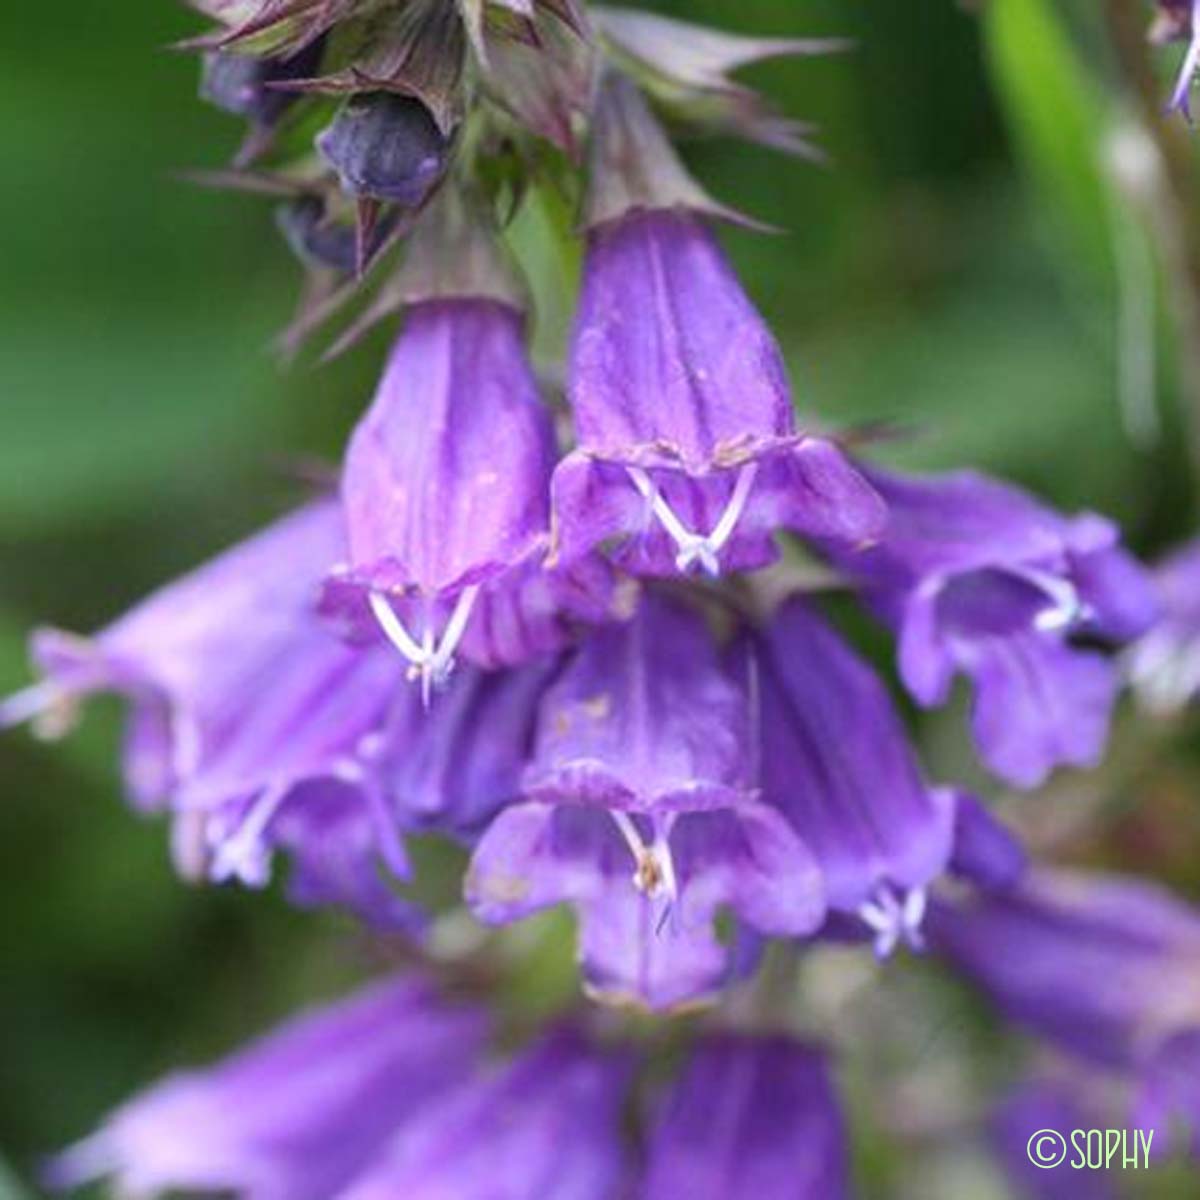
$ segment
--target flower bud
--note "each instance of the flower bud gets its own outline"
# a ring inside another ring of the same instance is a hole
[[[343,190],[353,196],[366,196],[393,202],[408,208],[420,207],[439,179],[446,165],[448,142],[424,104],[412,97],[387,92],[357,93],[340,110],[334,120],[317,139],[317,149],[338,174]]]
[[[288,246],[299,260],[309,268],[331,269],[348,274],[357,270],[358,238],[354,225],[331,219],[325,202],[318,196],[304,195],[281,204],[276,210],[276,223]],[[365,259],[370,261],[397,227],[398,213],[385,213],[374,227],[367,242]]]
[[[222,110],[266,127],[276,123],[296,97],[295,93],[273,86],[281,83],[303,79],[315,73],[319,65],[324,42],[317,40],[289,57],[259,58],[248,55],[223,51],[214,51],[204,55],[200,91],[200,97]]]

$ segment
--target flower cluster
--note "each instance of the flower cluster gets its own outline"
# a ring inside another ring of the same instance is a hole
[[[213,1068],[172,1075],[116,1111],[98,1132],[61,1155],[50,1167],[51,1182],[64,1187],[110,1173],[130,1195],[175,1190],[233,1193],[259,1200],[386,1200],[393,1197],[502,1197],[506,1200],[598,1200],[628,1194],[659,1200],[684,1194],[717,1200],[750,1194],[816,1196],[836,1200],[847,1195],[845,1140],[824,1057],[812,1047],[785,1037],[713,1035],[698,1042],[678,1080],[665,1090],[645,1078],[645,1059],[628,1049],[603,1043],[573,1025],[551,1029],[512,1058],[487,1052],[487,1018],[477,1008],[446,1003],[422,979],[401,976],[293,1022]],[[636,1161],[622,1138],[623,1119],[637,1110],[648,1130],[645,1151]]]
[[[185,876],[263,886],[281,854],[298,904],[337,904],[420,947],[428,917],[409,880],[407,841],[434,833],[467,849],[462,896],[480,923],[500,927],[555,905],[574,910],[584,990],[596,1000],[664,1012],[712,1002],[754,974],[767,943],[864,942],[881,959],[932,943],[1021,1020],[1085,1053],[1118,1053],[1164,1111],[1195,1104],[1177,1064],[1194,1049],[1195,918],[1137,894],[1058,898],[1026,879],[1023,850],[972,794],[927,777],[888,687],[807,591],[797,556],[818,560],[895,635],[900,680],[922,707],[945,705],[958,673],[973,685],[972,730],[982,763],[1006,784],[1032,789],[1057,768],[1098,762],[1122,673],[1112,650],[1139,637],[1134,676],[1163,636],[1156,587],[1101,516],[1056,514],[1016,488],[970,472],[916,478],[855,459],[835,437],[798,423],[781,350],[723,254],[712,221],[730,215],[688,176],[638,85],[743,136],[796,150],[809,143],[726,73],[761,56],[829,49],[828,43],[735,38],[619,9],[589,15],[568,0],[415,0],[390,8],[353,0],[204,0],[220,31],[206,40],[205,95],[251,123],[242,165],[266,163],[288,201],[283,228],[308,260],[346,276],[389,243],[402,257],[355,327],[404,312],[377,394],[350,437],[336,488],[156,594],[89,639],[44,629],[32,641],[41,681],[2,704],[0,721],[61,732],[81,698],[108,689],[130,703],[123,775],[137,807],[170,815],[174,856]],[[56,1164],[61,1183],[114,1172],[130,1190],[228,1189],[259,1200],[390,1197],[843,1196],[847,1188],[841,1125],[822,1053],[788,1037],[704,1026],[673,1083],[647,1068],[652,1054],[599,1027],[587,1005],[507,1058],[496,1053],[482,1012],[447,1003],[430,983],[404,977],[287,1028],[213,1070],[174,1076],[129,1104]],[[526,309],[485,179],[501,128],[518,149],[537,137],[587,152],[582,279],[566,368],[566,412],[554,413],[531,363]],[[288,157],[299,109],[339,100],[315,146]],[[1144,967],[1146,985],[1109,996],[1102,982],[1110,960]],[[356,205],[357,232],[338,225],[345,200]]]

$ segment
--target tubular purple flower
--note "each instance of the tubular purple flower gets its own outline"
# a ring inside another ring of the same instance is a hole
[[[481,920],[504,923],[554,903],[570,902],[580,915],[585,983],[595,994],[664,1009],[715,991],[730,978],[730,952],[716,939],[713,924],[717,908],[727,904],[748,926],[767,935],[799,936],[813,932],[825,915],[820,875],[810,853],[776,812],[755,800],[744,697],[720,668],[705,626],[696,613],[650,595],[630,623],[600,630],[584,643],[542,702],[534,754],[521,788],[525,802],[501,812],[476,849],[467,881],[467,899]]]
[[[692,1200],[841,1200],[848,1195],[846,1140],[841,1116],[823,1055],[786,1037],[721,1037],[705,1038],[671,1090],[651,1140],[644,1189],[640,1194],[645,1200],[670,1200],[685,1196]]]
[[[425,694],[449,677],[457,653],[483,667],[508,665],[561,646],[565,633],[564,606],[596,604],[606,614],[607,597],[596,600],[575,581],[552,576],[542,568],[548,525],[547,485],[555,451],[549,414],[541,404],[524,346],[520,313],[492,300],[449,299],[423,302],[412,306],[372,406],[352,435],[341,486],[349,540],[349,560],[332,573],[323,607],[348,618],[354,630],[385,634],[419,676]]]
[[[548,1034],[506,1066],[470,1081],[431,1104],[402,1128],[340,1200],[393,1200],[397,1197],[467,1200],[609,1200],[618,1194],[627,1170],[620,1120],[631,1072],[629,1056],[596,1049],[571,1030]]]
[[[333,500],[315,501],[153,595],[90,640],[48,629],[35,634],[32,650],[46,678],[0,705],[0,724],[25,717],[61,726],[80,698],[97,691],[116,691],[131,701],[124,762],[127,786],[137,807],[175,813],[175,854],[183,873],[261,886],[268,880],[273,847],[285,844],[297,857],[297,884],[311,897],[333,894],[338,877],[351,888],[345,903],[371,900],[367,916],[393,924],[408,910],[374,877],[379,856],[396,874],[407,874],[403,851],[386,818],[374,770],[380,731],[404,679],[399,663],[383,649],[348,648],[328,631],[314,612],[319,581],[344,550],[339,509]],[[364,874],[360,882],[344,867],[349,857]]]
[[[873,932],[877,953],[885,958],[902,940],[915,949],[921,948],[920,929],[929,884],[949,866],[957,799],[952,791],[927,787],[899,718],[877,675],[800,599],[784,603],[760,636],[746,636],[735,650],[735,674],[742,675],[756,701],[760,731],[762,798],[782,813],[820,864],[831,909],[855,916]]]
[[[797,432],[782,357],[771,333],[742,290],[713,237],[699,219],[683,211],[640,211],[592,229],[571,350],[569,389],[579,445],[556,469],[553,481],[555,554],[568,564],[604,542],[616,541],[619,563],[640,574],[666,575],[698,568],[710,574],[761,567],[778,557],[772,537],[780,527],[858,544],[880,534],[885,514],[879,498],[829,441]]]
[[[958,904],[939,901],[930,910],[928,925],[931,946],[986,993],[1008,1018],[1084,1060],[1128,1075],[1141,1089],[1139,1107],[1148,1122],[1163,1128],[1162,1142],[1167,1141],[1167,1113],[1185,1115],[1194,1131],[1200,1129],[1200,1097],[1194,1087],[1179,1087],[1180,1079],[1200,1069],[1200,913],[1156,885],[1130,878],[1061,871],[1034,871],[1020,888]]]
[[[149,1195],[164,1191],[234,1192],[245,1200],[326,1200],[342,1190],[401,1124],[469,1077],[487,1032],[482,1014],[472,1009],[446,1007],[427,985],[402,977],[367,989],[326,1009],[303,1015],[213,1068],[173,1074],[116,1110],[96,1133],[58,1157],[49,1171],[52,1186],[67,1187],[112,1174],[124,1194]]]
[[[1155,569],[1153,578],[1160,605],[1159,618],[1146,633],[1129,647],[1124,660],[1127,677],[1140,703],[1150,712],[1161,714],[1170,713],[1193,701],[1200,692],[1200,539],[1177,550]]]
[[[899,635],[899,671],[909,691],[925,707],[945,703],[955,671],[965,672],[976,685],[971,726],[982,759],[993,772],[1019,787],[1037,787],[1057,764],[1094,765],[1102,752],[1116,690],[1115,671],[1103,654],[1074,646],[1069,639],[1078,634],[1120,643],[1137,636],[1152,623],[1157,609],[1149,580],[1138,564],[1120,547],[1117,528],[1092,513],[1068,518],[1039,505],[1025,493],[970,471],[921,479],[871,469],[863,472],[888,504],[889,526],[879,544],[854,553],[832,545],[827,549],[833,561],[862,587],[867,598]]]

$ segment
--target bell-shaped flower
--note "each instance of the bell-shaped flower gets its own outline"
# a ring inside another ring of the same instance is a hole
[[[493,300],[459,298],[425,301],[411,307],[373,403],[353,434],[346,456],[342,492],[349,542],[347,560],[335,570],[326,588],[324,609],[347,618],[353,630],[385,635],[407,660],[426,693],[448,678],[458,654],[485,668],[511,664],[560,646],[565,637],[568,608],[578,612],[597,602],[606,616],[607,598],[596,600],[577,582],[543,570],[548,524],[548,482],[555,452],[550,415],[541,403],[523,341],[522,318],[515,309]]]
[[[419,1115],[405,1123],[373,1162],[341,1196],[341,1200],[436,1200],[610,1200],[620,1194],[628,1170],[620,1117],[631,1077],[629,1056],[592,1047],[575,1031],[562,1030],[546,1035],[512,1061],[476,1077],[423,1107]]]
[[[644,1186],[638,1194],[645,1200],[745,1200],[842,1200],[849,1195],[846,1134],[826,1062],[820,1052],[784,1036],[744,1037],[725,1035],[702,1039],[666,1098],[656,1127],[651,1134]]]
[[[395,697],[404,687],[402,665],[384,648],[350,648],[332,634],[314,611],[321,579],[345,551],[339,507],[329,499],[315,501],[154,594],[90,639],[46,629],[35,635],[32,650],[45,679],[0,705],[0,725],[27,717],[53,732],[64,725],[79,699],[96,691],[116,691],[130,701],[124,760],[126,782],[134,803],[148,811],[167,809],[174,814],[176,859],[184,873],[260,885],[267,881],[272,850],[279,844],[294,850],[307,894],[331,893],[339,876],[352,886],[346,904],[373,895],[370,916],[392,922],[405,908],[387,891],[364,888],[381,856],[396,873],[405,874],[404,853],[386,821],[374,767],[381,732]],[[355,859],[364,879],[334,866]]]
[[[877,495],[830,441],[797,431],[782,357],[775,340],[739,284],[713,236],[700,219],[683,210],[637,210],[591,230],[571,351],[568,386],[579,446],[556,468],[553,483],[555,554],[567,564],[602,543],[612,543],[617,561],[635,573],[665,575],[697,569],[710,574],[761,567],[778,557],[773,537],[780,528],[859,544],[879,535],[886,515]]]
[[[1032,872],[1020,888],[1003,893],[978,895],[961,902],[935,901],[927,921],[930,946],[985,992],[1008,1018],[1086,1062],[1122,1074],[1139,1088],[1139,1116],[1132,1125],[1162,1127],[1165,1144],[1169,1114],[1186,1117],[1195,1135],[1200,1126],[1200,1006],[1200,912],[1157,885],[1132,878],[1063,871]]]
[[[1070,639],[1076,636],[1119,642],[1136,637],[1152,623],[1157,609],[1148,577],[1120,545],[1118,529],[1093,513],[1068,518],[1046,508],[1021,491],[970,471],[920,479],[874,470],[864,472],[889,506],[888,530],[878,544],[855,552],[830,545],[831,559],[862,587],[868,599],[898,633],[900,673],[907,688],[923,706],[945,703],[954,674],[961,670],[974,682],[973,734],[983,761],[995,773],[1017,786],[1036,787],[1057,764],[1094,765],[1103,750],[1117,681],[1110,661],[1097,650],[1079,648]]]
[[[780,811],[820,864],[831,910],[858,917],[872,932],[881,958],[903,941],[918,949],[928,886],[951,862],[957,798],[953,792],[927,786],[896,710],[875,672],[800,599],[785,602],[760,634],[746,635],[735,649],[734,666],[754,698],[760,732],[760,776],[764,800]]]
[[[467,899],[481,920],[503,923],[560,901],[573,905],[580,916],[580,954],[589,991],[662,1009],[709,994],[727,982],[731,970],[729,949],[715,936],[714,917],[723,905],[761,934],[798,936],[814,932],[825,915],[824,893],[813,857],[778,813],[757,801],[751,781],[752,765],[745,697],[721,669],[708,631],[694,611],[650,595],[630,622],[598,630],[580,647],[542,701],[535,748],[523,782],[523,802],[501,812],[477,846],[467,881]]]
[[[1125,673],[1140,703],[1151,713],[1168,714],[1193,701],[1200,693],[1200,539],[1183,546],[1155,568],[1153,578],[1160,605],[1158,618],[1150,629],[1127,649],[1124,659]]]
[[[173,1074],[117,1109],[96,1133],[62,1154],[51,1166],[49,1182],[65,1188],[106,1175],[114,1176],[122,1195],[152,1195],[164,1192],[234,1193],[245,1200],[330,1200],[378,1153],[395,1129],[470,1077],[487,1031],[482,1015],[473,1009],[447,1007],[426,984],[400,977],[298,1018],[216,1066]]]

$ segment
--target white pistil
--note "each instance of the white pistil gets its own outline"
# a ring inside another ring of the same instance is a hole
[[[269,880],[269,857],[264,851],[262,839],[268,825],[278,811],[289,790],[287,785],[276,785],[266,790],[252,803],[250,810],[232,835],[213,847],[215,852],[210,869],[210,877],[213,882],[220,883],[235,878],[248,887],[263,887]]]
[[[912,950],[919,951],[924,949],[921,927],[925,913],[927,897],[924,888],[914,888],[903,894],[889,884],[883,883],[877,889],[872,897],[858,908],[859,918],[876,934],[874,943],[876,956],[882,960],[890,956],[902,941]]]
[[[480,590],[478,585],[466,587],[460,593],[439,642],[434,633],[431,615],[427,611],[425,625],[420,641],[413,637],[398,616],[387,597],[375,591],[368,596],[371,610],[384,633],[411,665],[410,678],[420,678],[424,705],[428,708],[433,689],[444,684],[452,673],[455,663],[454,654],[466,631],[474,605]]]
[[[637,889],[652,900],[664,895],[670,902],[674,902],[678,893],[677,879],[666,831],[656,831],[653,842],[647,845],[630,815],[622,810],[610,810],[610,815],[629,848],[635,863],[632,881]]]
[[[739,469],[733,490],[717,522],[707,535],[695,533],[683,523],[643,467],[626,467],[631,480],[676,546],[675,564],[679,571],[686,572],[697,564],[714,579],[720,574],[719,554],[729,540],[744,512],[758,471],[758,463],[749,463]]]

